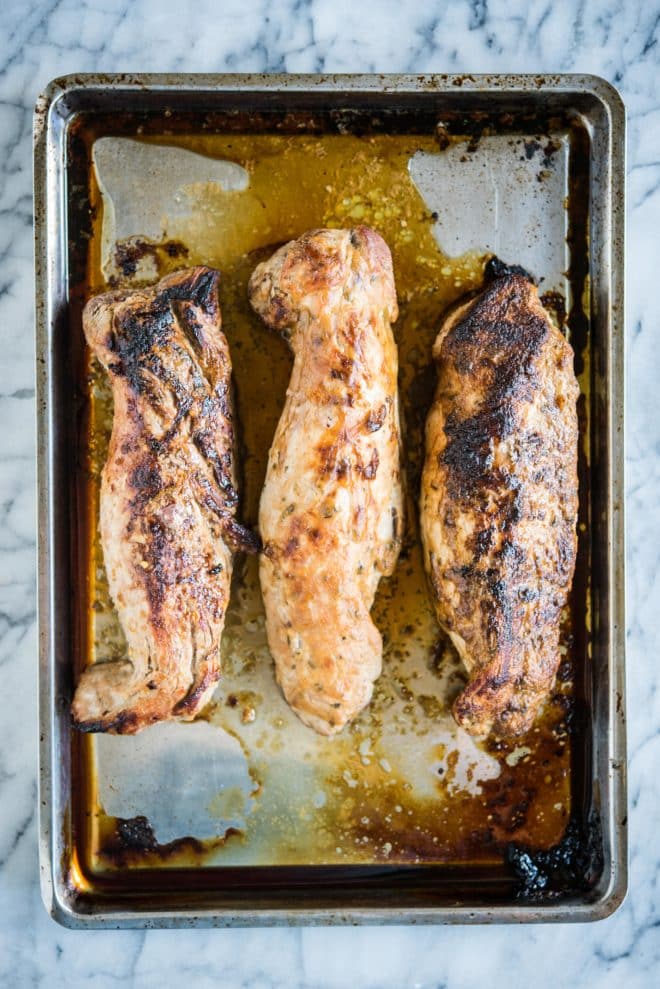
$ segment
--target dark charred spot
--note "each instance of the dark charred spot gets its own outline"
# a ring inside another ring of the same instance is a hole
[[[199,308],[207,315],[212,316],[217,313],[219,304],[218,299],[218,292],[219,274],[216,270],[207,268],[194,269],[188,277],[175,280],[163,288],[156,297],[156,304],[168,305],[175,301],[181,301],[188,302]]]
[[[77,722],[73,720],[73,726],[83,733],[109,732],[114,732],[120,734],[131,734],[135,729],[138,723],[138,716],[133,712],[122,712],[114,718],[104,718],[83,722]]]
[[[296,535],[292,535],[287,541],[284,547],[283,554],[285,557],[289,557],[295,554],[299,547],[300,543],[299,537]]]
[[[353,361],[351,358],[344,355],[338,355],[338,366],[331,368],[330,373],[330,377],[336,380],[340,380],[347,383],[350,379],[353,368]]]
[[[194,352],[198,355],[202,352],[204,342],[202,325],[196,316],[194,305],[189,301],[178,302],[173,303],[173,308],[176,314],[181,328],[192,348]]]
[[[447,444],[443,452],[439,455],[439,462],[449,469],[449,486],[462,496],[472,494],[476,486],[483,485],[488,479],[495,480],[495,473],[492,468],[493,463],[492,442],[510,434],[514,427],[513,415],[509,407],[506,405],[479,413],[470,418],[461,419],[459,413],[455,411],[448,416],[445,425]]]
[[[152,827],[146,817],[141,816],[128,820],[116,819],[113,831],[103,842],[99,850],[104,859],[112,862],[114,866],[124,868],[134,866],[158,866],[165,862],[172,862],[178,859],[189,860],[192,855],[199,859],[215,849],[221,847],[234,837],[242,834],[238,829],[231,827],[227,829],[223,836],[203,842],[191,836],[180,838],[167,844],[159,844]]]
[[[269,319],[275,326],[282,326],[286,324],[291,317],[290,310],[284,295],[277,291],[273,290],[269,299],[270,306]]]
[[[220,679],[220,670],[216,667],[210,666],[205,671],[202,677],[194,682],[191,688],[182,700],[177,703],[173,709],[173,714],[178,715],[195,712],[200,700],[210,687]]]
[[[475,553],[478,558],[484,556],[489,550],[492,544],[494,535],[493,528],[490,527],[477,533],[475,537]]]
[[[161,474],[157,459],[149,454],[146,458],[138,463],[129,476],[129,485],[136,490],[140,501],[146,501],[151,499],[160,493],[163,487]]]
[[[159,517],[153,517],[148,520],[146,527],[149,532],[144,547],[146,568],[137,567],[139,573],[144,580],[144,585],[152,612],[155,617],[159,617],[168,587],[176,580],[176,571],[169,531]]]
[[[111,342],[111,349],[118,359],[108,366],[117,375],[126,378],[130,385],[137,394],[141,394],[145,386],[142,371],[153,348],[165,347],[171,339],[173,328],[173,317],[170,308],[153,303],[141,311],[133,309],[115,322]]]
[[[145,816],[141,815],[131,819],[118,819],[117,824],[117,833],[120,841],[126,849],[151,850],[156,848],[158,844],[152,827]]]
[[[557,291],[548,291],[539,297],[542,305],[554,315],[559,328],[563,329],[566,323],[567,316],[566,307],[566,301],[564,295]]]
[[[372,480],[376,477],[379,465],[379,457],[376,447],[372,451],[372,455],[369,462],[362,470],[363,477],[367,480]]]
[[[366,421],[366,428],[371,433],[375,432],[381,429],[386,418],[387,412],[387,404],[383,403],[377,410],[371,410]]]
[[[546,170],[552,167],[554,163],[554,156],[561,148],[561,143],[558,141],[554,141],[549,138],[546,144],[542,149],[544,153],[542,161],[542,165]]]
[[[517,879],[516,898],[522,900],[537,900],[543,898],[565,896],[575,892],[589,890],[596,884],[602,872],[604,862],[603,853],[602,832],[598,818],[593,814],[588,823],[581,824],[573,818],[569,823],[563,838],[558,844],[547,850],[535,850],[524,844],[510,844],[505,847],[505,861]]]
[[[136,273],[138,262],[144,257],[154,253],[156,246],[140,239],[135,239],[117,243],[114,252],[114,262],[117,267],[126,278],[130,277]]]
[[[486,284],[495,280],[515,276],[521,276],[533,284],[537,284],[534,278],[524,267],[517,265],[508,265],[494,255],[486,264],[484,271],[484,280]]]
[[[173,258],[178,257],[187,256],[189,253],[188,247],[180,241],[173,240],[165,242],[164,249],[168,256]]]
[[[234,508],[238,502],[238,493],[234,485],[232,473],[232,451],[228,449],[219,454],[217,447],[217,438],[212,430],[208,428],[196,430],[192,437],[193,442],[203,457],[211,466],[214,481],[218,491],[212,492],[210,482],[205,479],[202,483],[208,494],[217,500],[217,505],[227,509]],[[205,410],[205,422],[211,417],[211,409],[207,406]]]
[[[340,479],[345,477],[350,470],[351,465],[349,460],[345,457],[338,457],[338,447],[334,444],[322,444],[316,448],[319,455],[320,465],[320,470],[322,474],[333,474]]]
[[[248,527],[240,523],[231,515],[226,515],[223,520],[223,534],[231,549],[235,552],[243,552],[254,556],[262,550],[262,543],[258,534]]]

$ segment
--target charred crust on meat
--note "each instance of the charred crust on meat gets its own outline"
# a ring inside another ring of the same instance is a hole
[[[155,497],[162,491],[163,485],[161,474],[157,458],[153,456],[147,456],[136,465],[129,476],[129,485],[136,490],[138,503],[142,503]]]
[[[540,352],[549,332],[546,322],[526,304],[527,284],[517,276],[512,276],[506,285],[494,284],[479,298],[465,315],[449,332],[442,345],[439,360],[440,367],[449,361],[461,376],[476,376],[483,381],[486,402],[473,415],[464,416],[459,398],[458,406],[447,418],[445,429],[448,444],[440,456],[442,464],[448,468],[450,483],[458,495],[468,495],[475,485],[484,485],[489,481],[497,485],[498,479],[493,474],[493,445],[515,434],[517,428],[516,403],[532,400],[535,384],[534,360]],[[515,307],[515,312],[509,312],[509,307]]]
[[[108,369],[118,376],[125,377],[136,393],[140,394],[143,390],[143,371],[144,361],[155,346],[164,347],[171,339],[174,323],[173,315],[168,306],[145,306],[144,310],[136,312],[132,310],[127,314],[117,319],[108,343],[108,349],[117,358],[108,364]]]
[[[188,714],[196,710],[200,700],[211,686],[220,679],[220,669],[207,669],[199,680],[196,680],[189,692],[173,707],[173,715],[180,716]]]
[[[112,544],[111,593],[126,631],[129,661],[124,667],[108,662],[108,678],[99,666],[84,672],[73,704],[74,720],[81,731],[105,731],[128,734],[173,715],[175,704],[184,716],[194,716],[220,673],[216,654],[229,595],[230,548],[258,552],[260,540],[233,517],[239,499],[234,480],[231,368],[226,341],[221,331],[217,272],[201,267],[169,275],[152,288],[113,292],[90,300],[84,314],[84,329],[91,348],[114,378],[115,414],[109,458],[103,473],[101,524],[106,562]],[[146,604],[145,636],[125,624],[122,615],[137,604],[140,614]],[[206,656],[200,666],[197,653],[203,639]],[[104,533],[104,510],[113,523]]]
[[[490,385],[493,402],[510,396],[511,391],[517,384],[522,373],[530,369],[530,363],[539,353],[550,331],[547,321],[530,304],[530,285],[523,277],[514,275],[490,285],[449,332],[443,343],[440,359],[451,359],[459,372],[483,374]]]
[[[195,270],[193,277],[169,280],[156,297],[156,301],[164,306],[179,301],[199,307],[206,316],[214,316],[218,313],[219,303],[218,297],[219,273],[213,269],[200,268]]]
[[[146,299],[143,308],[131,307],[115,316],[107,346],[114,358],[108,364],[108,370],[125,378],[138,395],[148,389],[144,372],[149,371],[169,385],[180,399],[184,384],[164,365],[156,352],[172,343],[176,319],[196,352],[202,347],[201,328],[194,313],[195,306],[208,316],[216,316],[219,310],[218,293],[218,272],[207,269],[197,269],[193,277],[164,280],[170,283],[150,300]]]
[[[559,621],[575,565],[576,478],[572,475],[578,426],[570,405],[579,388],[572,374],[571,350],[538,303],[536,288],[524,272],[493,263],[490,282],[482,292],[451,311],[433,349],[439,372],[434,410],[440,427],[426,460],[428,506],[444,529],[445,550],[441,557],[433,553],[433,542],[427,547],[427,565],[441,625],[460,637],[471,680],[454,705],[454,717],[464,727],[475,735],[490,731],[512,738],[528,730],[551,685],[558,661]]]
[[[109,719],[103,718],[92,720],[79,721],[72,717],[72,722],[75,728],[84,733],[93,733],[102,732],[122,734],[131,734],[138,726],[138,716],[133,712],[122,711],[119,715]]]
[[[198,358],[202,352],[204,344],[203,329],[202,325],[195,315],[195,308],[194,303],[187,301],[173,301],[173,309],[179,321],[179,324],[192,348]]]
[[[376,477],[380,461],[377,449],[374,447],[370,460],[366,465],[361,468],[362,476],[367,480],[372,480]]]
[[[337,356],[338,366],[332,367],[330,370],[330,377],[336,380],[340,380],[345,383],[349,382],[354,368],[354,361],[349,357],[340,353]]]
[[[381,429],[386,419],[388,406],[387,403],[383,403],[378,409],[372,410],[370,412],[367,419],[366,424],[367,431],[371,433],[376,432]]]
[[[142,564],[137,569],[142,570],[146,591],[153,617],[157,620],[164,602],[168,586],[176,582],[175,570],[170,537],[168,529],[158,517],[152,517],[147,521],[146,526],[148,536],[143,547],[144,557]]]
[[[204,458],[211,465],[214,481],[218,488],[226,508],[233,508],[238,504],[239,496],[232,479],[232,454],[230,450],[226,450],[222,454],[218,453],[215,443],[215,438],[210,431],[205,429],[193,434],[193,442]]]
[[[236,552],[243,552],[250,555],[255,555],[261,552],[262,548],[262,543],[259,535],[250,528],[240,523],[232,516],[227,516],[223,521],[223,534],[232,550]]]

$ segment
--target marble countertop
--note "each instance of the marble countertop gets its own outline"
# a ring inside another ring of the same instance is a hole
[[[653,986],[660,977],[660,783],[660,672],[656,628],[660,602],[660,550],[653,522],[660,472],[660,418],[657,411],[660,347],[652,338],[660,321],[656,246],[660,215],[660,0],[640,4],[627,0],[461,0],[404,3],[398,0],[227,0],[219,5],[211,0],[36,0],[30,5],[11,0],[4,4],[0,37],[0,589],[0,666],[5,699],[0,725],[0,986],[176,986],[188,980],[200,989],[209,986],[300,989],[475,987],[500,982],[509,986]],[[628,107],[627,383],[628,690],[630,778],[630,893],[616,915],[597,924],[536,927],[313,929],[294,930],[70,932],[51,922],[41,903],[37,872],[36,766],[37,760],[35,577],[35,473],[31,131],[34,100],[52,76],[89,71],[587,72],[602,75],[618,87]]]

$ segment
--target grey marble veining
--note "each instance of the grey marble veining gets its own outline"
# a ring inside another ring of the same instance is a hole
[[[625,0],[484,0],[413,3],[390,0],[230,0],[132,0],[37,0],[31,5],[11,0],[3,6],[0,30],[0,662],[3,696],[0,728],[0,986],[174,986],[308,989],[465,986],[506,985],[647,987],[660,984],[660,782],[660,673],[659,669],[660,555],[656,506],[660,477],[658,234],[660,216],[660,2]],[[628,175],[627,386],[628,678],[630,781],[631,890],[625,904],[612,918],[591,926],[494,928],[147,932],[68,932],[57,927],[42,910],[37,879],[36,782],[37,741],[36,692],[33,303],[31,165],[32,107],[39,92],[52,77],[72,71],[468,71],[595,72],[615,83],[622,93],[629,111]]]

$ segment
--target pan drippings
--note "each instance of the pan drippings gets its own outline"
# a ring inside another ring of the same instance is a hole
[[[423,424],[435,384],[430,350],[445,307],[481,285],[485,257],[479,249],[452,259],[438,245],[437,215],[427,206],[410,178],[409,163],[416,153],[443,154],[435,132],[390,134],[310,133],[278,133],[186,133],[173,121],[171,135],[139,133],[127,124],[122,133],[161,148],[165,160],[171,146],[239,165],[250,175],[246,189],[224,189],[216,182],[196,182],[183,190],[179,207],[164,217],[159,239],[137,229],[115,245],[109,206],[91,172],[90,198],[95,210],[85,294],[146,282],[183,266],[203,264],[219,268],[223,327],[232,355],[240,439],[244,522],[255,526],[269,447],[284,401],[292,361],[285,342],[265,329],[248,305],[247,286],[251,271],[279,245],[313,227],[373,226],[392,250],[400,313],[393,330],[398,346],[407,489],[407,519],[401,556],[394,576],[381,582],[372,615],[384,639],[383,670],[369,708],[335,739],[322,738],[300,724],[279,695],[267,646],[256,559],[237,559],[222,648],[223,678],[203,718],[239,743],[228,747],[232,759],[243,760],[242,793],[223,794],[225,765],[215,753],[198,771],[210,775],[208,807],[190,811],[191,831],[173,836],[160,819],[166,815],[116,801],[110,814],[103,796],[118,787],[104,759],[100,773],[96,739],[76,739],[85,787],[77,812],[85,833],[83,868],[106,878],[145,868],[316,864],[501,863],[509,841],[545,849],[561,841],[571,812],[572,736],[576,666],[584,662],[585,639],[574,635],[571,614],[585,615],[587,547],[581,538],[577,576],[562,635],[562,665],[553,694],[534,730],[517,742],[478,741],[459,731],[450,714],[451,704],[465,682],[459,661],[436,625],[423,571],[416,509],[423,452]],[[82,388],[90,402],[80,435],[81,469],[79,481],[86,505],[87,628],[84,633],[86,662],[122,657],[125,645],[109,596],[97,531],[99,484],[111,423],[111,399],[103,371],[90,359]],[[585,326],[569,319],[585,392]],[[535,183],[540,165],[525,155],[522,136],[511,135],[512,160],[524,157]],[[165,757],[155,738],[152,770]],[[149,183],[136,182],[136,195],[149,197]],[[204,830],[196,834],[195,820],[204,817]],[[169,799],[165,772],[163,800]],[[451,148],[464,139],[450,136]]]

